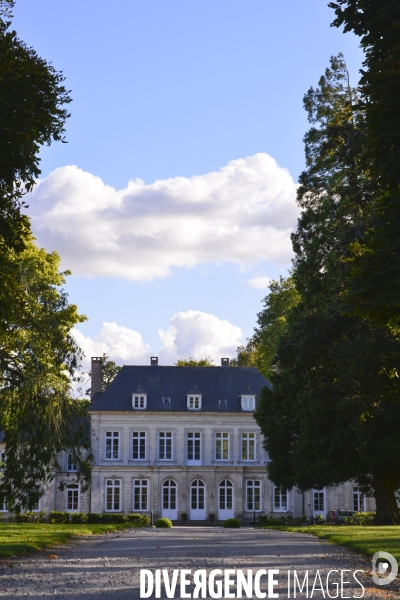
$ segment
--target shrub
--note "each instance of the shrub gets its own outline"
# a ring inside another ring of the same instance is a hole
[[[348,519],[347,520],[347,524],[353,525],[357,525],[366,526],[373,525],[376,513],[374,512],[355,512],[353,516]]]
[[[65,524],[69,523],[70,514],[67,512],[50,511],[49,516],[49,523]]]
[[[172,523],[170,519],[166,518],[159,518],[156,522],[155,526],[158,528],[172,528]]]
[[[87,516],[85,513],[79,512],[77,513],[71,513],[70,518],[70,523],[75,524],[82,524],[87,522]]]
[[[238,519],[234,518],[231,518],[224,521],[223,526],[225,528],[240,528],[240,522]]]
[[[16,523],[28,523],[29,521],[29,517],[27,513],[16,513],[15,515],[15,519]]]
[[[131,513],[127,515],[127,520],[134,525],[138,527],[149,527],[151,523],[150,518],[149,516],[145,514],[135,513]]]

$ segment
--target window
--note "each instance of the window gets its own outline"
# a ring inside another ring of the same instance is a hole
[[[247,461],[255,461],[255,433],[242,433],[242,460]]]
[[[78,470],[78,466],[76,462],[75,464],[73,461],[73,454],[71,453],[67,453],[67,471],[70,472],[75,472]]]
[[[188,433],[187,442],[187,465],[201,465],[201,433]]]
[[[0,497],[0,512],[7,512],[7,508],[5,495],[1,494]]]
[[[133,510],[138,510],[140,511],[148,509],[148,480],[135,479],[133,483]]]
[[[313,510],[314,514],[321,514],[325,512],[325,492],[323,488],[315,488],[313,491]]]
[[[0,468],[2,468],[3,467],[6,460],[6,453],[4,451],[0,451]]]
[[[260,501],[261,493],[260,494],[261,486],[261,482],[258,480],[246,480],[246,510],[252,512],[256,511],[261,511],[261,505]]]
[[[132,405],[134,409],[146,409],[147,403],[147,395],[139,395],[133,394],[132,397]]]
[[[280,487],[274,486],[274,510],[278,512],[283,512],[288,510],[288,501],[289,495],[288,491]]]
[[[119,446],[120,436],[119,432],[106,432],[106,441],[105,458],[108,460],[114,460],[119,459]]]
[[[225,432],[217,432],[215,435],[215,460],[229,460],[229,433]]]
[[[159,432],[159,436],[158,455],[159,460],[172,460],[172,432]]]
[[[363,512],[366,510],[366,506],[365,495],[361,492],[361,488],[359,487],[353,487],[353,510],[357,512]]]
[[[133,460],[146,460],[146,432],[133,432],[132,436],[133,438],[133,445],[132,456]]]
[[[191,410],[200,410],[201,408],[201,396],[195,396],[189,395],[188,398],[188,408]]]
[[[106,479],[106,512],[115,512],[121,510],[121,480],[117,479]]]
[[[255,410],[255,396],[242,396],[241,398],[241,402],[242,410]]]
[[[66,489],[66,510],[71,512],[75,511],[79,511],[79,484],[69,484]]]

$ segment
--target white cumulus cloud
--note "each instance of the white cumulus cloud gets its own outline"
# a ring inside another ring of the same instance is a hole
[[[187,312],[179,312],[172,316],[168,329],[158,331],[162,344],[158,351],[160,364],[171,365],[179,358],[193,357],[199,359],[207,356],[214,360],[215,364],[220,364],[220,357],[236,357],[236,349],[242,340],[242,330],[228,321],[219,319],[214,315],[199,311],[188,310]],[[117,324],[104,322],[98,335],[92,337],[84,335],[80,330],[76,329],[72,332],[76,341],[85,353],[83,364],[83,370],[90,370],[90,357],[95,356],[101,356],[105,353],[119,365],[127,364],[150,365],[150,356],[154,355],[151,348],[143,339],[139,332]]]
[[[171,319],[169,328],[165,331],[160,328],[159,333],[163,346],[159,351],[160,360],[165,364],[171,364],[179,358],[186,358],[190,356],[197,359],[209,357],[218,365],[221,357],[236,357],[236,348],[241,343],[242,333],[241,329],[226,320],[220,320],[216,316],[200,311],[189,311],[176,313]]]
[[[266,276],[260,276],[247,280],[246,284],[253,288],[264,290],[268,288],[271,282],[270,278]]]
[[[136,331],[123,326],[118,325],[114,322],[104,322],[99,334],[93,337],[85,336],[79,329],[74,329],[72,333],[76,341],[84,352],[83,369],[90,370],[90,358],[93,356],[101,356],[104,352],[119,365],[128,364],[148,364],[151,353],[151,349],[149,345],[144,342],[140,333]]]
[[[61,255],[64,267],[68,267],[77,275],[117,277],[134,280],[150,280],[168,275],[173,267],[192,267],[198,264],[230,262],[244,267],[261,260],[269,260],[280,266],[289,262],[292,252],[289,235],[296,223],[298,211],[295,201],[296,187],[288,171],[278,166],[275,160],[266,154],[260,153],[250,157],[232,161],[218,171],[190,178],[180,177],[157,181],[147,185],[139,179],[130,182],[125,189],[118,191],[104,183],[101,179],[74,166],[59,167],[37,185],[31,196],[29,213],[32,219],[32,228],[39,244],[49,250],[57,250]]]

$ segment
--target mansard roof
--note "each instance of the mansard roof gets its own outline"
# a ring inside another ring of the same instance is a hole
[[[147,411],[165,411],[163,398],[170,397],[172,411],[188,411],[187,404],[188,390],[192,390],[195,386],[201,391],[202,399],[202,406],[201,411],[221,411],[221,401],[225,401],[224,406],[224,411],[233,412],[241,412],[241,396],[244,390],[251,389],[253,394],[258,397],[262,388],[266,386],[271,389],[271,385],[267,380],[255,367],[215,367],[141,366],[124,366],[102,394],[95,394],[92,400],[90,411],[133,411],[132,404],[132,394],[137,390],[139,385],[146,389],[147,395]]]

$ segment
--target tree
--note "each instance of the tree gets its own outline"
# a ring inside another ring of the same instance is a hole
[[[258,315],[257,321],[258,325],[255,329],[255,333],[253,337],[253,344],[257,349],[257,355],[255,364],[268,380],[274,371],[278,348],[280,340],[287,330],[289,313],[299,302],[300,296],[297,290],[292,276],[290,275],[286,279],[281,276],[278,280],[272,281],[269,287],[270,293],[263,299],[264,309]]]
[[[176,366],[183,367],[187,366],[196,367],[204,367],[215,366],[212,361],[211,358],[207,357],[201,359],[197,359],[190,357],[189,358],[183,359],[179,359],[173,364]]]
[[[70,379],[79,367],[81,353],[70,332],[75,323],[84,321],[86,317],[79,315],[76,306],[68,303],[67,293],[61,288],[69,272],[59,273],[58,268],[60,257],[54,252],[49,254],[38,248],[31,240],[25,242],[26,248],[21,252],[9,251],[8,262],[12,271],[14,305],[9,312],[10,318],[3,326],[0,348],[1,381],[0,398],[0,421],[6,436],[6,465],[1,485],[2,493],[6,494],[9,504],[19,509],[31,505],[37,501],[47,483],[52,480],[58,467],[57,456],[62,449],[72,448],[79,464],[78,479],[87,482],[90,478],[89,440],[85,436],[85,419],[87,403],[73,401],[70,394]]]
[[[375,202],[362,236],[352,244],[352,267],[346,292],[346,298],[349,305],[347,312],[371,319],[377,324],[398,326],[400,315],[400,244],[399,240],[400,218],[400,114],[398,109],[400,90],[400,4],[391,0],[337,0],[328,5],[335,10],[336,16],[333,25],[337,27],[344,25],[344,31],[351,31],[360,36],[365,55],[360,83],[360,98],[359,107],[364,111],[367,131],[366,146],[369,155],[370,171],[380,183],[381,191]]]
[[[378,328],[365,319],[343,315],[343,294],[348,276],[348,258],[351,254],[351,246],[358,237],[369,217],[380,188],[380,180],[371,175],[368,159],[367,130],[363,111],[355,109],[357,90],[351,89],[343,56],[334,57],[316,89],[311,88],[303,100],[312,126],[305,136],[307,170],[301,174],[298,201],[302,210],[296,233],[291,236],[295,253],[293,280],[301,300],[290,310],[287,326],[278,346],[280,372],[272,374],[273,391],[264,390],[256,412],[256,418],[265,436],[265,444],[271,460],[269,471],[274,483],[291,488],[295,484],[301,489],[331,485],[354,479],[367,491],[373,492],[376,498],[378,523],[399,523],[399,513],[394,493],[400,485],[400,460],[395,423],[400,415],[398,374],[399,370],[400,340],[389,327]]]
[[[0,83],[1,87],[0,102],[0,252],[4,245],[19,250],[23,249],[25,236],[29,229],[29,220],[21,212],[24,194],[31,190],[40,174],[38,152],[41,145],[45,144],[50,145],[52,140],[64,141],[65,121],[70,116],[65,106],[71,102],[69,93],[62,84],[64,80],[63,74],[55,70],[53,66],[38,56],[36,52],[19,40],[15,31],[10,30],[10,22],[6,22],[0,17]],[[10,4],[3,1],[0,6],[4,11]]]

